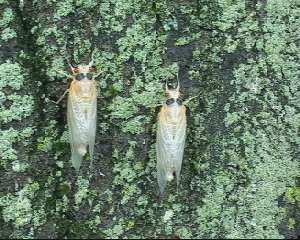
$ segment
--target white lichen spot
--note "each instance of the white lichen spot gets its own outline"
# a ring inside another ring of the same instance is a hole
[[[173,210],[167,210],[165,213],[164,217],[163,215],[163,222],[165,223],[170,221],[174,214]]]
[[[61,168],[63,168],[63,161],[56,161],[56,165]]]
[[[23,172],[30,166],[26,163],[23,163],[17,160],[15,161],[13,161],[12,164],[12,168],[14,172]]]
[[[79,176],[77,182],[78,190],[75,195],[75,199],[76,207],[74,208],[78,209],[80,204],[81,204],[84,199],[87,198],[88,194],[89,181],[85,179],[82,178],[82,176]]]

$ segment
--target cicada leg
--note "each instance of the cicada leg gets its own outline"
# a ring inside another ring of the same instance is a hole
[[[67,89],[64,93],[58,100],[59,101],[54,102],[57,104],[62,100],[69,91],[69,89]]]

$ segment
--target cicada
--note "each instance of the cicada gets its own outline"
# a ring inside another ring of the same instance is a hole
[[[70,138],[71,152],[72,154],[71,159],[73,167],[77,170],[80,168],[83,156],[87,153],[87,147],[89,152],[91,163],[92,164],[94,148],[96,129],[97,103],[97,90],[96,83],[94,75],[95,71],[95,67],[88,65],[80,65],[74,68],[72,66],[73,78],[69,90],[67,110],[67,118],[69,130]]]
[[[167,182],[173,180],[176,175],[177,185],[179,185],[180,175],[181,168],[184,150],[185,141],[186,137],[186,128],[187,124],[186,115],[186,107],[182,103],[180,97],[179,82],[176,89],[169,89],[167,83],[165,87],[165,91],[167,98],[166,102],[162,106],[158,115],[157,134],[156,144],[157,164],[157,174],[158,182],[161,194],[163,194],[165,187]]]
[[[74,168],[78,171],[81,165],[83,157],[89,152],[90,160],[90,168],[92,165],[96,131],[97,103],[97,88],[95,79],[100,73],[96,74],[96,69],[93,65],[93,60],[87,65],[81,65],[74,67],[69,63],[72,73],[70,77],[72,80],[69,88],[62,97],[68,92],[67,117],[69,131],[71,150],[71,161]]]

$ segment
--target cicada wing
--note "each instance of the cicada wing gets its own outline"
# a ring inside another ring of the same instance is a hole
[[[94,150],[95,141],[96,129],[97,108],[97,98],[96,91],[95,89],[91,103],[91,107],[89,108],[88,117],[88,142],[89,146],[90,162],[90,167],[92,167]]]
[[[86,125],[84,115],[84,111],[79,101],[77,101],[76,95],[70,90],[68,98],[67,117],[68,121],[69,131],[71,150],[72,155],[71,157],[71,161],[74,168],[78,171],[81,165],[82,159],[86,152],[86,136],[85,132]]]
[[[168,143],[170,142],[170,138],[168,129],[163,117],[163,112],[161,111],[158,116],[157,133],[156,145],[157,165],[157,175],[159,187],[160,189],[160,193],[163,194],[166,184],[167,180],[168,170],[170,164],[168,161],[170,158],[169,154]]]
[[[184,150],[185,141],[186,135],[186,122],[185,107],[183,105],[181,109],[176,126],[175,133],[175,137],[173,137],[174,128],[170,127],[165,118],[163,108],[159,115],[158,119],[157,134],[156,148],[157,156],[157,163],[158,181],[161,193],[163,193],[167,182],[168,181],[173,179],[173,171],[175,170],[176,173],[177,185],[179,185],[181,168]]]
[[[176,173],[177,187],[179,184],[180,178],[180,174],[182,163],[183,158],[184,150],[186,135],[186,110],[184,106],[183,105],[180,114],[180,116],[178,120],[178,124],[176,130],[175,141],[177,152],[173,161],[174,161],[175,169],[176,169]]]

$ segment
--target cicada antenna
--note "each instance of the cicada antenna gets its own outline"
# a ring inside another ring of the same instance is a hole
[[[91,53],[91,60],[88,65],[90,67],[92,67],[94,64],[94,55],[95,51],[94,49]]]
[[[75,67],[73,66],[72,65],[66,55],[65,57],[69,66],[72,71],[73,75],[75,72]]]
[[[91,60],[88,65],[88,66],[91,70],[92,68],[95,73],[94,78],[96,78],[100,75],[102,74],[102,70],[101,70],[97,72],[97,69],[95,65],[94,66],[94,61],[95,57],[94,59],[95,51],[96,51],[95,48],[91,51]]]
[[[170,90],[168,88],[168,80],[166,80],[165,85],[165,91],[166,91]]]
[[[177,74],[177,84],[176,91],[179,91],[180,87],[179,77],[178,76],[178,72]]]
[[[93,42],[94,38],[91,42],[91,49],[90,54],[91,58],[90,56],[91,61],[89,62],[88,66],[91,67],[94,65],[94,61],[95,47],[94,40]]]
[[[177,82],[177,86],[176,91],[179,91],[180,89],[180,83],[178,79]]]
[[[75,68],[71,63],[67,54],[67,37],[64,45],[64,48],[65,52],[64,57],[67,62],[69,66],[72,71],[73,75],[75,72]]]

